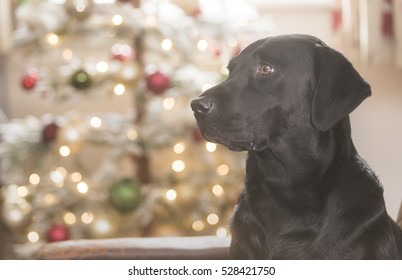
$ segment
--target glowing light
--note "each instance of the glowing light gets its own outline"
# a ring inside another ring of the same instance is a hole
[[[131,130],[127,131],[127,136],[129,140],[133,141],[137,139],[138,135],[137,131],[133,129],[129,129]]]
[[[43,202],[48,206],[53,205],[58,201],[57,197],[53,194],[52,193],[48,193],[43,196]]]
[[[179,142],[175,144],[173,149],[175,153],[180,154],[184,152],[186,147],[185,148],[185,144],[181,142]]]
[[[27,196],[29,192],[27,187],[25,186],[21,186],[17,188],[17,194],[21,197],[25,197]]]
[[[64,176],[68,175],[67,174],[67,170],[63,167],[61,166],[57,168],[56,167],[56,171],[60,173]]]
[[[69,147],[67,146],[61,146],[59,150],[60,155],[64,157],[68,157],[70,155],[71,151]]]
[[[176,191],[172,189],[171,189],[167,191],[165,195],[168,200],[172,201],[176,199],[177,195]]]
[[[39,241],[39,234],[37,232],[33,231],[29,232],[27,235],[27,239],[30,241],[28,242],[35,243]]]
[[[52,45],[56,45],[59,41],[59,39],[58,35],[57,35],[53,33],[49,33],[48,35],[47,33],[46,39],[48,43]]]
[[[100,128],[102,125],[102,120],[98,117],[92,117],[90,120],[90,125],[95,128]]]
[[[207,221],[210,225],[214,225],[218,223],[219,221],[219,216],[217,214],[213,213],[211,215],[210,213],[207,217]]]
[[[172,48],[173,44],[171,40],[169,39],[164,39],[161,43],[161,48],[166,51],[168,51]]]
[[[104,61],[101,61],[97,63],[96,66],[97,71],[98,71],[102,73],[104,73],[108,71],[109,67],[108,63]]]
[[[212,191],[214,195],[218,197],[222,197],[224,193],[224,190],[222,186],[217,184],[218,185],[214,185],[212,188]]]
[[[71,212],[67,212],[63,217],[64,222],[69,225],[71,225],[75,223],[76,221],[76,216],[72,213]]]
[[[81,181],[82,180],[82,176],[79,172],[75,172],[71,174],[70,177],[71,181],[77,183]]]
[[[81,181],[83,182],[80,182],[77,184],[77,188],[78,192],[82,193],[83,194],[87,193],[88,191],[88,186],[85,182]]]
[[[24,220],[25,216],[25,215],[21,210],[16,208],[11,208],[13,209],[8,210],[7,215],[8,218],[9,216],[9,220],[15,222],[20,222]]]
[[[208,142],[206,144],[206,149],[208,152],[212,152],[211,153],[216,151],[217,147],[218,146],[214,143]]]
[[[114,15],[112,18],[112,21],[113,25],[118,26],[122,24],[123,22],[123,18],[122,16],[117,14],[118,15]]]
[[[200,220],[196,220],[198,221],[193,222],[192,227],[193,230],[198,232],[203,230],[205,227],[204,222]]]
[[[75,7],[76,11],[80,13],[84,12],[87,8],[87,3],[83,2],[84,3],[77,3]]]
[[[71,127],[64,129],[64,137],[69,143],[73,143],[78,141],[79,140],[81,136],[79,131],[74,127]]]
[[[120,96],[124,94],[125,93],[125,89],[126,89],[124,85],[122,84],[117,84],[114,88],[114,94],[118,96]]]
[[[81,221],[85,224],[89,224],[93,222],[94,218],[93,214],[90,212],[84,212],[81,216]]]
[[[202,39],[198,41],[197,46],[198,50],[201,51],[206,51],[208,47],[208,41],[204,39]]]
[[[226,237],[228,234],[227,229],[223,227],[219,227],[221,228],[218,228],[216,232],[216,236],[222,238]]]
[[[99,234],[105,234],[109,233],[112,229],[112,227],[110,223],[107,219],[103,218],[102,218],[95,220],[94,225],[94,230]]]
[[[163,102],[163,106],[166,110],[170,110],[174,108],[175,104],[175,99],[172,97],[167,97],[169,98],[165,98]]]
[[[229,173],[229,169],[230,170],[228,165],[224,164],[220,165],[217,168],[217,174],[223,176],[227,175]]]
[[[185,168],[185,163],[181,160],[177,160],[172,163],[172,169],[176,172],[182,172]]]
[[[33,185],[35,185],[39,184],[40,180],[40,176],[38,174],[34,173],[32,174],[31,174],[29,178],[29,182]]]
[[[73,56],[73,54],[71,50],[69,49],[65,49],[62,54],[63,58],[67,61],[71,60]]]
[[[62,186],[64,183],[64,175],[62,171],[57,169],[50,173],[50,179],[58,186]]]

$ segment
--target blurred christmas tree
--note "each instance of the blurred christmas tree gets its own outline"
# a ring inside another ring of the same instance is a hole
[[[39,118],[30,116],[1,125],[2,191],[2,205],[1,214],[6,225],[14,232],[17,251],[21,257],[26,257],[42,243],[69,239],[98,238],[129,236],[206,235],[227,236],[228,219],[241,186],[243,175],[243,155],[230,152],[224,148],[204,141],[198,131],[188,103],[208,87],[225,78],[227,61],[246,44],[270,30],[270,21],[255,23],[258,16],[251,8],[240,1],[192,1],[86,0],[44,1],[24,0],[16,10],[17,26],[15,34],[16,52],[23,58],[25,69],[21,76],[21,84],[28,95],[36,95],[49,105],[63,103],[65,109],[57,115],[46,114]],[[129,96],[128,112],[113,112],[97,111],[96,104],[99,99],[110,100]],[[81,101],[93,104],[91,112],[75,109]]]

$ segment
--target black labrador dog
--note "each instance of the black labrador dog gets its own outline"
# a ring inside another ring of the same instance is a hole
[[[198,125],[204,137],[210,141],[220,143],[235,151],[248,151],[245,187],[238,200],[232,220],[231,258],[243,259],[402,259],[402,232],[386,212],[381,184],[371,169],[357,153],[351,138],[349,115],[371,92],[370,87],[342,54],[327,46],[317,38],[306,35],[284,35],[259,40],[246,47],[239,55],[231,60],[228,66],[230,73],[226,80],[205,92],[191,104]]]

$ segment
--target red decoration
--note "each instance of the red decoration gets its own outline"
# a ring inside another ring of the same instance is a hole
[[[22,78],[22,82],[21,82],[24,89],[29,90],[33,89],[36,85],[37,81],[37,77],[33,75],[26,75]]]
[[[119,60],[117,61],[123,62],[127,60],[128,60],[128,56],[121,54],[114,54],[112,59],[115,60]]]
[[[332,11],[332,31],[335,32],[339,30],[341,28],[342,24],[342,10],[339,8],[334,8]]]
[[[48,144],[56,140],[59,127],[58,125],[54,123],[49,123],[51,124],[46,125],[43,130],[42,133],[42,142]]]
[[[69,239],[69,233],[68,228],[62,225],[53,225],[46,233],[46,237],[48,242],[55,242],[67,240]]]
[[[192,135],[195,142],[203,142],[205,140],[203,136],[202,135],[201,131],[197,128],[195,130],[194,128]]]
[[[158,71],[148,76],[146,80],[147,84],[147,88],[151,91],[156,94],[162,94],[165,90],[169,88],[170,84],[170,78],[166,75]]]
[[[381,28],[383,37],[388,38],[392,38],[394,34],[393,25],[392,3],[392,0],[384,0],[383,2],[382,17]]]
[[[221,47],[219,43],[220,42],[212,41],[210,43],[210,49],[214,55],[214,56],[219,57],[222,53]]]
[[[201,8],[198,7],[198,8],[193,11],[190,15],[191,16],[195,18],[200,17],[202,15],[202,11]]]
[[[130,45],[126,44],[116,44],[112,46],[111,51],[112,55],[112,59],[115,60],[122,62],[124,62],[132,59],[135,57],[135,53],[133,49]]]

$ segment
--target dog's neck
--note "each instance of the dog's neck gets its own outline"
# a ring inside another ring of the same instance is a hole
[[[318,182],[322,182],[325,175],[329,169],[334,168],[341,162],[352,160],[357,155],[351,137],[351,132],[349,116],[336,125],[331,129],[325,132],[320,132],[311,130],[305,141],[300,141],[300,134],[295,133],[296,136],[289,135],[286,140],[279,143],[270,145],[266,150],[258,152],[250,151],[248,155],[246,174],[247,186],[258,188],[265,186],[291,189],[295,189],[299,192],[305,190],[311,193],[311,188],[315,188]],[[303,143],[297,147],[295,144]],[[297,141],[293,141],[298,137]]]

